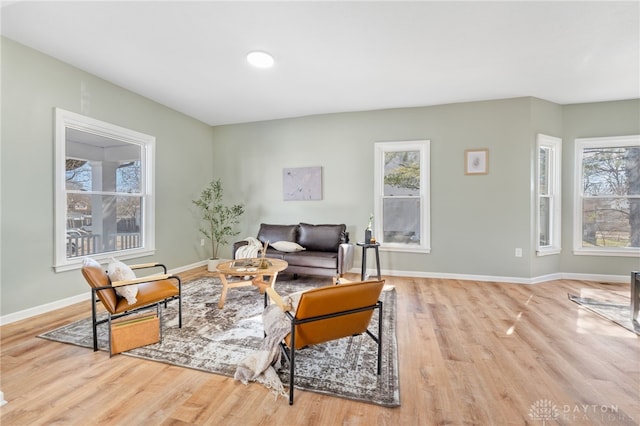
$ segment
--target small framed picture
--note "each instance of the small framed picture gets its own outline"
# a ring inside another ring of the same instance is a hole
[[[475,175],[488,174],[489,170],[489,149],[469,149],[465,151],[465,175]]]

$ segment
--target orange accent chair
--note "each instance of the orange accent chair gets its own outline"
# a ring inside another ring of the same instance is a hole
[[[108,322],[110,331],[112,320],[155,305],[159,318],[161,312],[160,303],[164,302],[166,308],[167,301],[178,299],[179,327],[182,328],[181,281],[178,276],[167,274],[166,266],[159,263],[148,263],[129,266],[133,270],[162,267],[164,273],[142,277],[130,280],[116,281],[112,282],[108,275],[97,261],[87,258],[82,268],[82,273],[91,288],[92,308],[93,350],[98,351],[97,325]],[[126,298],[119,296],[114,289],[119,286],[133,285],[137,284],[138,290],[135,303],[130,305]],[[107,319],[97,320],[97,301],[101,301],[107,312]]]
[[[272,288],[265,286],[259,286],[265,293],[265,305],[268,296],[284,310],[287,317],[291,322],[291,330],[280,345],[290,367],[289,376],[289,404],[293,405],[294,391],[295,359],[296,350],[311,345],[318,344],[342,338],[367,333],[377,344],[377,374],[381,375],[382,339],[382,303],[379,299],[385,280],[355,282],[328,286],[309,290],[302,293],[295,313],[291,313],[292,307],[283,301],[277,293]],[[374,312],[378,308],[377,336],[370,332],[368,328]]]

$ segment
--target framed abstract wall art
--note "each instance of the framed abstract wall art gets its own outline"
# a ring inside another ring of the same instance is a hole
[[[284,201],[306,200],[322,200],[322,167],[303,167],[301,168],[283,168],[283,197]]]

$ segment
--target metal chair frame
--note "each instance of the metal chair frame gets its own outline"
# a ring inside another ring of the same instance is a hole
[[[382,311],[383,305],[382,301],[378,301],[376,304],[349,310],[311,317],[303,319],[297,319],[290,311],[284,311],[291,323],[290,344],[288,348],[284,341],[280,343],[280,348],[289,364],[289,405],[293,405],[294,395],[295,358],[296,348],[295,350],[296,325],[325,320],[328,319],[378,309],[378,330],[376,336],[368,329],[365,331],[374,341],[377,345],[377,375],[381,375],[382,355],[382,335],[383,331],[382,324]],[[265,308],[268,303],[268,296],[265,292]]]
[[[159,318],[161,318],[161,308],[160,304],[164,303],[166,309],[168,302],[173,300],[178,299],[179,323],[179,328],[182,328],[182,318],[181,279],[176,275],[172,275],[165,279],[175,279],[178,283],[178,295],[167,298],[154,303],[139,307],[116,314],[112,314],[106,309],[107,318],[101,320],[97,320],[97,304],[100,300],[97,295],[99,290],[113,289],[112,285],[93,288],[91,288],[92,310],[93,351],[98,351],[97,327],[101,324],[108,323],[109,332],[109,351],[111,354],[111,324],[112,320],[135,313],[142,310],[147,310],[154,305],[156,305],[156,311]],[[137,269],[148,267],[162,267],[165,275],[167,271],[166,265],[157,263],[159,264],[140,265]],[[160,336],[162,336],[162,321],[160,321]],[[153,276],[149,276],[149,282],[154,281]],[[140,280],[130,285],[141,284]]]

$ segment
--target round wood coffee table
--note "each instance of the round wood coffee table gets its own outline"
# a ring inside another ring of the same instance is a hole
[[[220,263],[217,267],[217,269],[223,287],[221,297],[218,306],[221,310],[224,306],[228,289],[231,288],[244,287],[254,285],[258,286],[258,284],[267,285],[273,288],[275,284],[278,273],[282,271],[288,267],[288,263],[284,260],[267,258],[265,260],[267,263],[266,267],[260,267],[261,259],[256,258],[250,259],[238,259]],[[254,276],[253,280],[241,280],[228,282],[227,276],[238,277]],[[265,275],[269,277],[268,281],[264,280]]]

